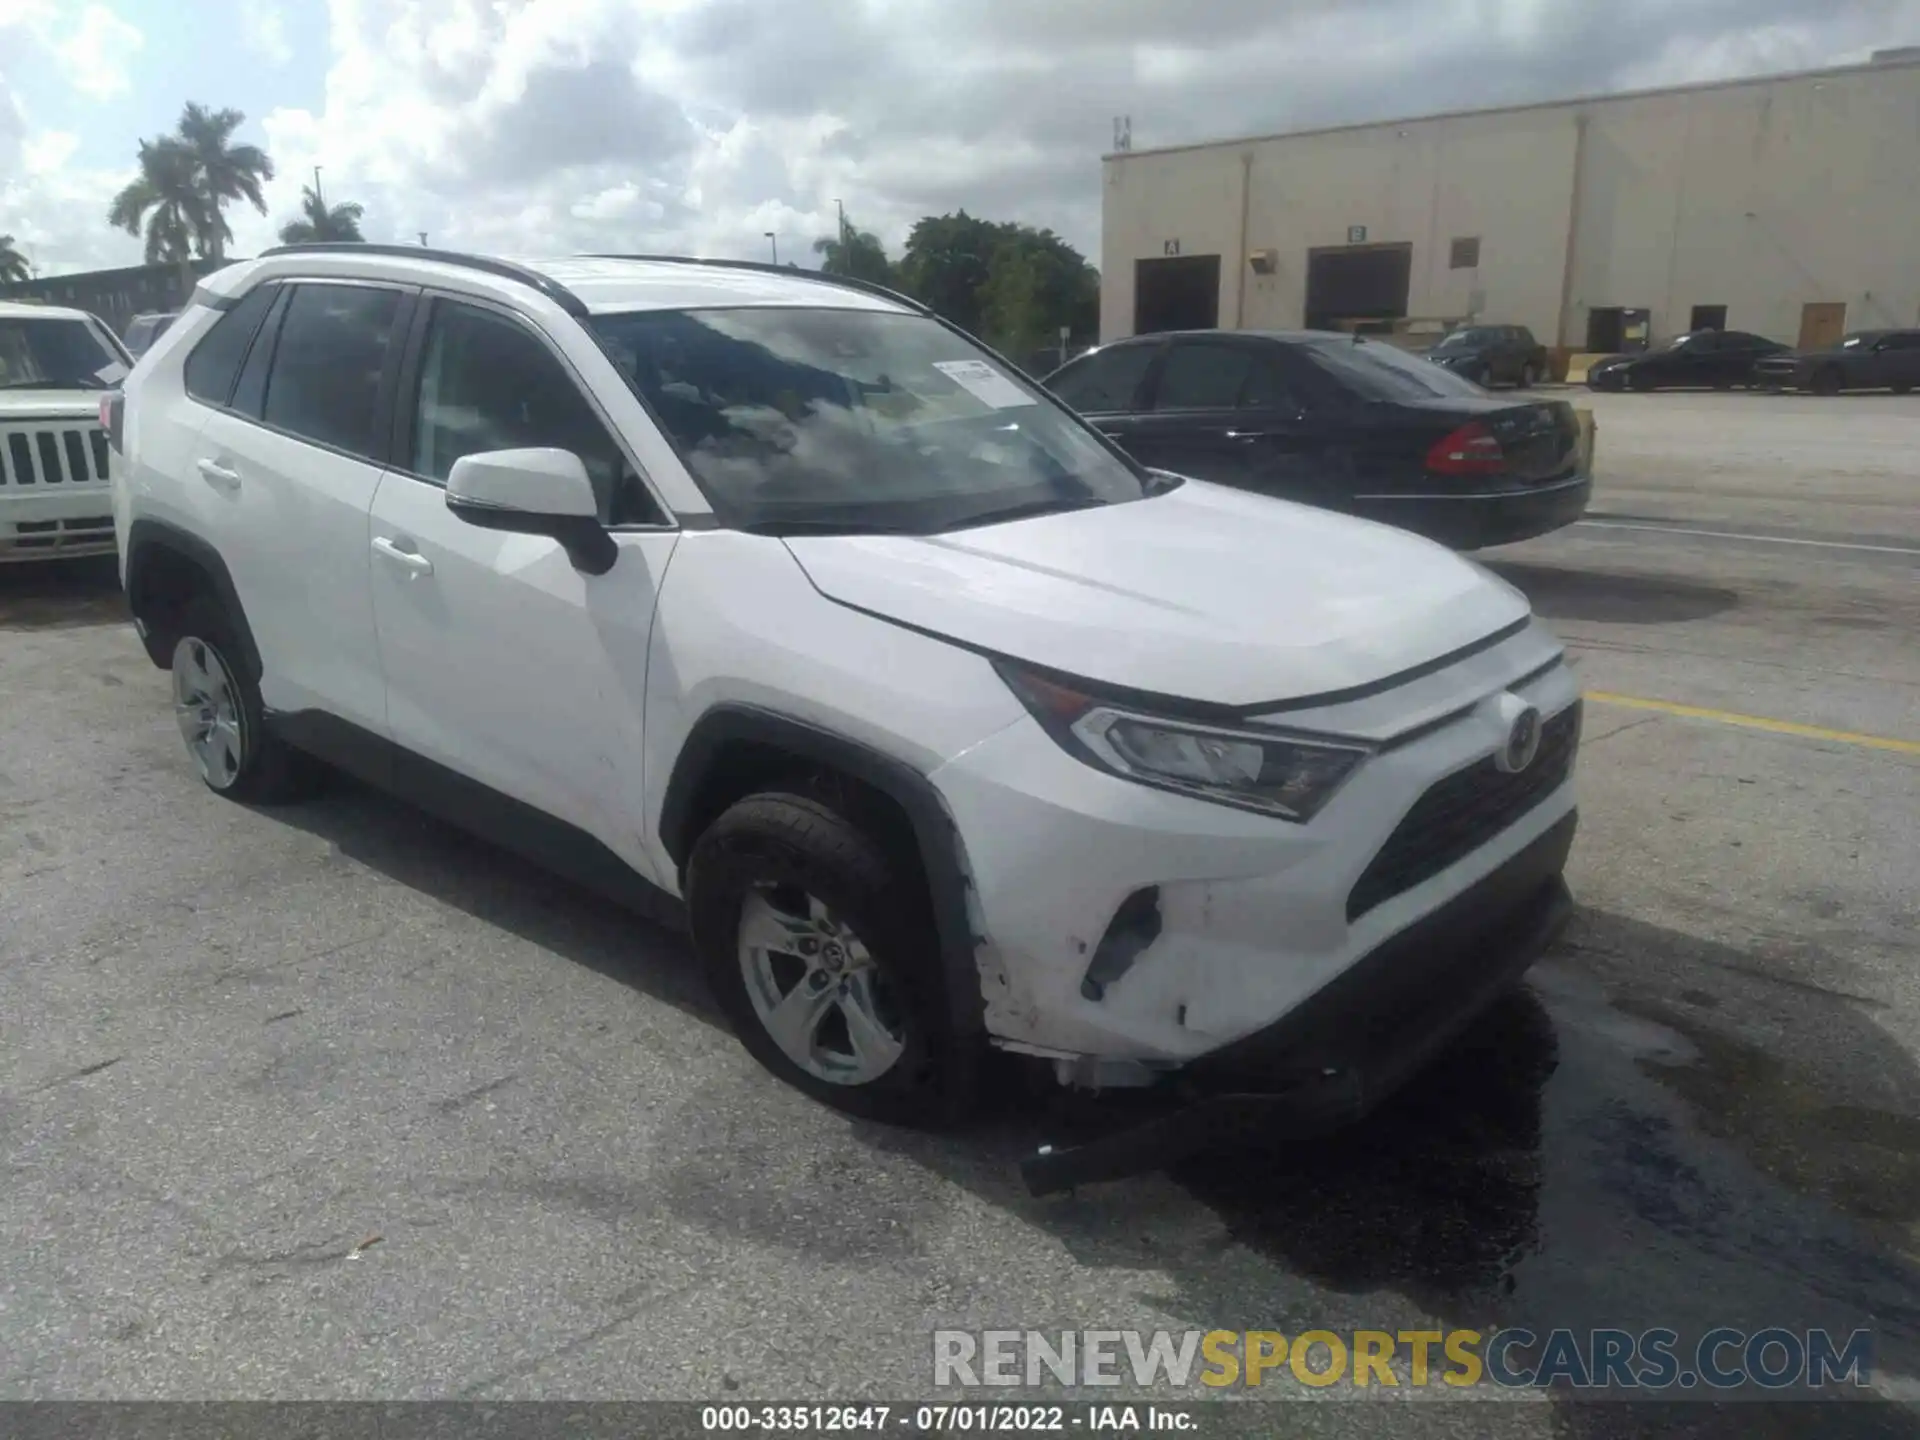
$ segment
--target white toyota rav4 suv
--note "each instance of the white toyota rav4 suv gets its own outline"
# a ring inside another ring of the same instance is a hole
[[[527,266],[411,247],[291,246],[213,274],[108,406],[124,584],[147,653],[170,672],[181,731],[207,785],[238,800],[289,799],[324,760],[690,929],[696,951],[746,1047],[777,1076],[850,1113],[903,1122],[948,1122],[965,1112],[987,1044],[1047,1061],[1073,1087],[1157,1086],[1182,1107],[1144,1127],[1029,1161],[1028,1183],[1043,1190],[1165,1158],[1232,1125],[1323,1125],[1362,1113],[1518,976],[1565,923],[1580,702],[1561,649],[1516,590],[1436,544],[1378,525],[1142,469],[1004,361],[911,301],[873,286],[741,262],[589,256]]]

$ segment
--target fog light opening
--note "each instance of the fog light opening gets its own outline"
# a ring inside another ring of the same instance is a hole
[[[1102,1000],[1107,989],[1128,972],[1142,953],[1158,939],[1162,931],[1159,887],[1151,886],[1134,892],[1117,909],[1083,976],[1081,991],[1084,998],[1097,1002]]]

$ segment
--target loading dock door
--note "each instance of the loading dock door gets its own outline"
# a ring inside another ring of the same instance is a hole
[[[1837,343],[1845,333],[1847,307],[1845,303],[1829,302],[1814,302],[1803,305],[1798,347],[1803,350],[1825,349]]]
[[[1412,245],[1398,244],[1335,247],[1309,250],[1304,317],[1308,329],[1330,329],[1339,321],[1400,319],[1406,316],[1410,286]]]
[[[1191,329],[1210,329],[1218,326],[1221,260],[1219,254],[1138,260],[1136,264],[1135,334],[1142,334]]]

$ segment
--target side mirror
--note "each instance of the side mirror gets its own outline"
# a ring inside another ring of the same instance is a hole
[[[552,447],[478,452],[455,461],[446,485],[446,504],[451,512],[465,522],[486,529],[547,536],[561,543],[575,567],[592,576],[606,573],[617,559],[618,547],[599,520],[597,497],[582,460],[574,453]]]

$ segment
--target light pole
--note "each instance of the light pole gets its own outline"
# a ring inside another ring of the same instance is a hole
[[[316,164],[313,168],[314,180],[314,193],[317,206],[324,212],[324,203],[321,185],[321,173],[322,167]]]
[[[428,236],[427,232],[418,232],[419,242],[422,247],[426,247],[428,242]]]
[[[770,242],[772,263],[777,266],[778,262],[777,237],[775,231],[763,232]]]
[[[839,199],[835,199],[838,218],[839,239],[844,248],[847,236],[847,223],[845,215],[843,202]]]

